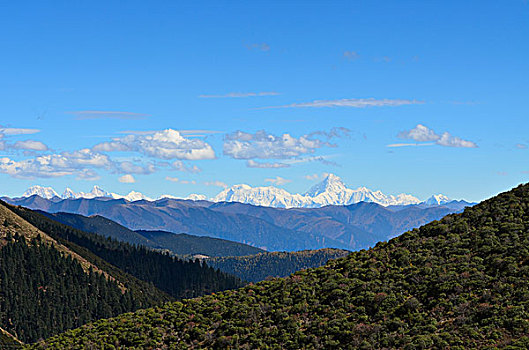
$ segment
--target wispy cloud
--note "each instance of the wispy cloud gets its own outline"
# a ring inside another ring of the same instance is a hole
[[[165,178],[167,181],[184,184],[193,184],[193,185],[197,183],[195,180],[182,180],[176,177],[166,176]]]
[[[214,181],[210,181],[204,182],[204,185],[209,186],[214,186],[218,187],[227,188],[228,186],[227,184],[221,181],[216,180]]]
[[[16,128],[0,127],[0,135],[23,135],[39,133],[41,131],[40,129],[26,128]]]
[[[288,164],[277,162],[257,162],[251,159],[246,162],[246,166],[250,168],[260,168],[264,169],[279,168],[283,168],[290,167],[290,165]]]
[[[312,108],[335,107],[350,107],[355,108],[378,107],[385,107],[389,106],[392,107],[406,105],[423,104],[424,101],[404,99],[381,99],[367,98],[363,99],[352,98],[350,99],[328,100],[315,100],[310,102],[294,103],[285,105],[262,107],[259,109],[278,108]]]
[[[514,146],[518,149],[526,149],[529,147],[525,144],[523,144],[519,143]]]
[[[204,94],[197,96],[200,98],[244,98],[249,97],[270,96],[276,96],[281,94],[277,92],[230,92],[232,93],[220,94]]]
[[[286,179],[279,176],[274,177],[276,178],[269,178],[265,179],[265,182],[269,182],[279,186],[288,183],[292,182],[292,180]]]
[[[197,129],[192,129],[188,130],[178,130],[179,133],[188,137],[202,137],[206,135],[225,133],[222,131],[217,130]],[[152,135],[160,131],[158,130],[125,130],[117,132],[120,134],[137,135]]]
[[[107,111],[87,110],[82,111],[71,111],[66,113],[70,114],[75,115],[77,120],[100,119],[112,119],[135,120],[144,119],[150,115],[148,114],[138,113],[119,111]]]
[[[314,180],[318,180],[320,176],[318,175],[320,174],[308,174],[310,175],[305,175],[304,177],[305,179],[313,181]]]
[[[394,148],[399,147],[415,147],[428,146],[432,146],[436,144],[434,143],[397,143],[393,144],[388,144],[386,147]]]

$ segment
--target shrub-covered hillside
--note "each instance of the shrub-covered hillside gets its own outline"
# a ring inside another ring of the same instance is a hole
[[[123,315],[113,319],[100,321],[49,339],[33,346],[55,348],[87,347],[188,348],[273,348],[277,349],[322,348],[444,348],[457,349],[494,347],[528,348],[529,342],[529,185],[523,185],[455,215],[451,215],[368,250],[355,252],[344,258],[331,261],[324,267],[302,271],[290,277],[263,282],[240,289]]]

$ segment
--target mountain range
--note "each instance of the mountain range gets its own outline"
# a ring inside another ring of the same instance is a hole
[[[433,195],[424,202],[409,194],[389,195],[362,187],[355,189],[348,188],[340,178],[333,174],[328,174],[323,181],[313,186],[305,194],[292,194],[283,189],[271,186],[263,187],[253,187],[243,184],[235,185],[222,191],[207,201],[214,202],[237,202],[261,206],[281,208],[317,208],[329,205],[348,205],[363,202],[375,203],[384,206],[421,205],[439,206],[453,201],[443,194]],[[155,200],[139,192],[133,191],[126,195],[121,195],[103,190],[98,186],[94,186],[90,192],[75,192],[67,187],[61,196],[52,187],[32,186],[21,197],[29,197],[36,195],[50,200],[67,199],[77,199],[81,198],[90,199],[103,197],[131,201],[146,200],[153,201]],[[167,198],[174,199],[207,200],[206,195],[192,194],[185,198],[166,194],[157,199]]]
[[[273,208],[235,202],[214,202],[172,199],[166,198],[154,201],[141,200],[130,202],[124,199],[99,198],[57,199],[47,199],[34,195],[26,198],[3,198],[9,203],[50,213],[64,212],[89,216],[98,215],[104,217],[132,230],[166,231],[218,238],[246,244],[270,251],[290,251],[326,248],[338,248],[352,250],[366,248],[431,221],[439,219],[447,214],[462,211],[470,203],[453,201],[440,206],[421,205],[393,206],[385,207],[375,203],[361,202],[345,206],[327,206],[319,208]]]
[[[355,251],[344,258],[332,260],[324,266],[300,271],[286,278],[268,280],[239,289],[131,313],[107,320],[103,320],[32,345],[33,349],[93,348],[257,349],[262,348],[289,349],[529,349],[529,311],[526,304],[529,299],[529,185],[523,185],[465,210],[462,214],[449,215],[368,250]]]

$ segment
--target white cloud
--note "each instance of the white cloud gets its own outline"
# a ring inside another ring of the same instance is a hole
[[[226,135],[223,150],[224,154],[236,159],[286,159],[298,157],[307,154],[314,153],[316,149],[335,146],[323,141],[315,138],[309,135],[300,136],[299,138],[294,137],[287,133],[278,136],[270,134],[263,130],[261,130],[253,134],[240,131],[236,131],[230,134]]]
[[[112,165],[110,158],[106,155],[96,152],[90,149],[82,149],[72,152],[64,152],[60,155],[66,159],[67,159],[68,163],[77,166],[90,166],[100,168],[110,168]]]
[[[274,96],[281,95],[277,92],[272,92],[274,91],[270,92],[233,92],[225,94],[207,94],[199,95],[199,98],[242,98],[249,97],[270,96]]]
[[[267,182],[269,182],[279,186],[282,185],[286,184],[291,182],[292,181],[278,176],[275,177],[277,178],[268,178],[264,180]]]
[[[204,182],[204,185],[209,186],[214,186],[218,187],[227,188],[228,186],[227,184],[221,181],[216,180],[214,181]]]
[[[4,128],[0,127],[0,134],[7,135],[22,135],[39,133],[40,131],[39,129],[23,128]]]
[[[419,142],[434,142],[438,145],[447,147],[470,148],[476,148],[477,146],[474,142],[462,139],[460,137],[452,136],[450,133],[446,132],[440,135],[435,132],[422,124],[418,124],[416,127],[410,130],[401,132],[396,136],[403,139],[410,139]],[[408,144],[404,143],[400,144],[399,143],[395,144],[388,145],[388,147],[418,146],[427,145],[432,145],[430,144]]]
[[[179,179],[175,177],[167,176],[164,178],[168,181],[175,182],[179,182]]]
[[[396,106],[419,104],[423,104],[424,102],[416,100],[398,99],[380,99],[368,98],[362,99],[352,98],[350,99],[328,100],[317,100],[309,102],[299,103],[294,103],[285,105],[264,107],[262,108],[310,108],[333,107],[349,107],[358,108],[373,107]]]
[[[514,146],[518,149],[526,149],[529,147],[525,144],[523,144],[519,143]]]
[[[176,160],[178,161],[174,161],[171,165],[173,169],[178,171],[192,173],[197,173],[201,172],[201,169],[195,165],[192,166],[184,164],[182,161]]]
[[[100,143],[93,147],[94,151],[106,152],[127,151],[138,152],[153,157],[163,159],[179,159],[188,160],[211,159],[215,159],[215,154],[211,146],[203,140],[186,138],[179,131],[171,129],[167,129],[162,131],[158,131],[153,134],[133,134],[118,138],[114,138],[113,141]]]
[[[43,143],[39,141],[31,140],[27,140],[23,141],[17,141],[11,148],[24,150],[41,151],[46,151],[48,150],[48,146]]]
[[[407,131],[400,132],[397,136],[403,139],[411,139],[420,142],[436,141],[440,139],[440,136],[438,135],[432,130],[422,124],[418,124],[414,129]]]
[[[450,135],[448,132],[444,132],[441,136],[441,137],[437,142],[438,145],[449,147],[475,148],[477,148],[477,146],[474,142],[466,140],[461,139],[461,138]]]
[[[60,177],[70,175],[75,175],[81,179],[94,179],[99,176],[90,168],[104,168],[111,169],[113,165],[109,158],[105,155],[94,152],[89,149],[83,149],[73,152],[65,152],[58,154],[52,154],[39,156],[18,161],[5,157],[0,160],[0,172],[10,175],[17,178],[33,178],[37,177],[41,178]]]
[[[281,168],[290,167],[290,165],[288,164],[276,162],[257,162],[251,159],[246,161],[246,165],[247,167],[252,168]]]
[[[108,111],[88,110],[83,111],[72,111],[66,113],[75,115],[77,120],[96,119],[114,119],[133,120],[144,119],[150,115],[147,114],[118,111]]]
[[[118,181],[122,183],[134,183],[136,182],[135,178],[131,175],[129,173],[118,178]]]

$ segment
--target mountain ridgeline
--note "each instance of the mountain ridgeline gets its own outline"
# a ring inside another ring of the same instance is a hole
[[[167,250],[176,255],[183,256],[204,255],[212,257],[227,256],[241,256],[257,254],[265,251],[261,249],[244,244],[216,238],[195,236],[187,234],[179,234],[163,231],[148,231],[144,230],[134,231],[127,228],[99,215],[87,217],[78,214],[64,213],[50,213],[39,211],[43,215],[47,216],[51,219],[81,230],[87,232],[94,233],[120,241],[132,244],[145,246],[154,249]]]
[[[90,233],[86,233],[54,221],[28,209],[15,207],[0,201],[0,326],[3,330],[1,342],[9,342],[9,334],[25,342],[32,342],[97,319],[109,317],[173,300],[201,295],[241,286],[242,282],[236,277],[220,272],[197,261],[185,261],[138,246],[134,246]]]
[[[167,231],[223,239],[246,244],[269,251],[291,251],[326,248],[336,248],[355,250],[369,247],[416,227],[463,209],[465,202],[453,207],[441,206],[400,206],[384,207],[375,203],[363,202],[346,206],[330,206],[319,208],[295,208],[287,209],[256,206],[234,202],[213,203],[204,201],[193,201],[168,199],[129,202],[123,199],[111,199],[105,198],[83,199],[49,200],[36,196],[26,198],[7,199],[10,203],[50,213],[66,212],[87,216],[100,215],[132,230]]]
[[[240,289],[139,311],[108,320],[102,320],[35,344],[32,348],[58,349],[79,347],[198,348],[358,349],[383,348],[438,349],[495,348],[525,349],[529,347],[529,192],[529,184],[521,186],[467,209],[463,213],[450,215],[367,250],[356,251],[344,258],[333,260],[323,267],[301,271],[287,278],[266,281]]]

